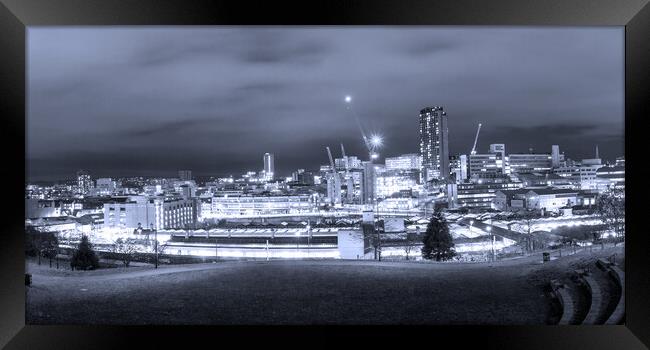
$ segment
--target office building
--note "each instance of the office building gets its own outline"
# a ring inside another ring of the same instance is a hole
[[[603,192],[613,187],[625,187],[625,166],[606,166],[599,168],[596,172],[596,187],[599,192]]]
[[[576,189],[589,190],[598,190],[597,170],[603,167],[600,163],[600,160],[592,159],[584,160],[579,164],[562,166],[553,170],[554,173],[571,181]]]
[[[461,182],[465,181],[468,177],[468,156],[463,154],[464,155],[454,155],[450,156],[450,174],[455,178],[456,182]]]
[[[376,176],[376,194],[377,198],[385,198],[397,194],[402,191],[410,191],[417,192],[421,191],[421,187],[418,183],[419,179],[419,170],[389,170],[387,169],[380,173],[378,172]]]
[[[504,161],[502,153],[488,153],[486,154],[475,154],[469,155],[469,177],[474,180],[485,179],[491,179],[503,177],[504,173]]]
[[[364,161],[363,164],[364,169],[363,170],[362,187],[361,195],[363,204],[373,204],[376,198],[375,188],[376,184],[376,178],[375,165],[370,161]]]
[[[178,173],[179,179],[183,181],[187,181],[192,180],[192,172],[189,170],[179,170]]]
[[[335,160],[335,166],[337,170],[356,169],[363,169],[361,160],[358,157],[354,156],[345,156],[347,157],[337,158]]]
[[[91,192],[95,195],[104,196],[111,195],[113,194],[117,187],[115,181],[110,178],[98,178],[96,181],[96,185],[94,191]]]
[[[558,212],[560,208],[567,207],[571,207],[582,203],[580,191],[568,189],[540,188],[536,189],[498,190],[493,200],[493,209],[501,210],[514,211],[526,209],[529,210],[540,210]]]
[[[508,190],[521,188],[521,183],[504,182],[499,183],[471,183],[449,184],[447,186],[447,196],[449,208],[467,207],[470,208],[490,208],[492,205],[492,201],[497,191],[502,190]]]
[[[429,181],[435,179],[441,179],[448,178],[450,172],[449,167],[448,129],[446,112],[443,111],[443,107],[439,106],[427,107],[421,110],[419,116],[420,138],[420,154],[422,158],[422,165],[423,181]]]
[[[230,195],[226,196],[216,196],[212,197],[211,202],[212,207],[211,214],[215,216],[261,215],[274,214],[282,214],[303,213],[310,212],[316,209],[316,203],[313,197],[309,195],[275,196],[249,196],[243,195],[235,196]]]
[[[531,153],[529,154],[509,154],[506,160],[510,173],[516,173],[520,172],[527,173],[545,171],[550,171],[552,167],[552,158],[550,154],[537,154]]]
[[[551,160],[551,166],[554,168],[556,168],[560,166],[560,160],[559,145],[552,145]]]
[[[420,170],[422,165],[422,157],[418,154],[413,153],[411,154],[405,154],[395,157],[385,157],[385,164],[386,170]]]
[[[265,153],[263,157],[264,169],[264,179],[268,181],[272,180],[274,177],[274,154],[270,153]]]
[[[198,214],[198,201],[191,199],[184,199],[172,198],[168,199],[158,198],[149,198],[142,196],[131,196],[127,197],[115,197],[112,202],[104,204],[104,225],[106,228],[127,229],[136,229],[140,224],[142,228],[166,229],[180,229],[193,226],[196,223]]]
[[[88,171],[84,170],[79,170],[77,173],[77,193],[81,195],[85,195],[89,194],[90,191],[93,186],[91,177]]]

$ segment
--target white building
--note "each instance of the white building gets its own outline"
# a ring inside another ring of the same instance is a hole
[[[183,228],[187,225],[192,225],[196,223],[198,214],[198,206],[196,200],[186,199],[177,199],[149,198],[142,196],[125,197],[115,198],[113,202],[104,204],[104,225],[106,228],[135,229],[140,225],[144,228],[167,229]]]
[[[385,157],[385,166],[386,170],[420,170],[422,163],[422,157],[417,154],[414,153],[410,154],[405,154],[395,157]]]
[[[313,211],[315,207],[314,201],[310,195],[299,195],[297,196],[234,196],[212,197],[212,215],[218,216],[223,215],[231,216],[234,215],[258,215],[281,214],[303,213]]]

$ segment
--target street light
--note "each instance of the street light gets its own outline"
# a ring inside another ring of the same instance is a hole
[[[155,240],[154,244],[155,248],[155,267],[157,270],[158,264],[158,245],[157,234],[157,230],[154,228],[152,223],[152,228],[154,231]]]
[[[495,237],[492,233],[491,235],[492,241],[492,261],[495,261],[495,251],[494,247],[495,241]],[[486,229],[489,234],[491,233],[491,226],[487,226]]]

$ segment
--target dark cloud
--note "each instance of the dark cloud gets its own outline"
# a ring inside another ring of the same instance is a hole
[[[236,174],[261,168],[263,153],[274,152],[279,173],[286,175],[297,168],[313,169],[328,162],[324,146],[331,146],[337,155],[343,142],[349,154],[366,157],[355,120],[343,102],[344,95],[353,95],[353,107],[367,133],[376,132],[385,135],[384,157],[418,151],[418,111],[428,105],[443,105],[449,116],[451,153],[469,153],[479,121],[483,124],[478,149],[486,149],[490,143],[505,143],[508,151],[547,150],[554,143],[573,158],[591,157],[596,143],[605,158],[613,159],[623,153],[623,29],[615,28],[311,27],[228,27],[58,28],[38,27],[28,31],[28,78],[27,161],[31,178],[62,177],[84,167],[103,176],[137,174],[174,174],[178,168],[192,168],[196,174]]]
[[[450,41],[442,41],[433,39],[429,40],[420,42],[407,42],[403,47],[403,51],[408,54],[414,56],[421,58],[421,56],[426,56],[443,51],[452,49],[458,46]]]

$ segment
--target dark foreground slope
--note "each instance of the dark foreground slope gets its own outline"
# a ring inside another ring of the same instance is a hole
[[[547,324],[553,317],[553,303],[544,293],[543,282],[587,259],[591,260],[596,256],[585,253],[552,261],[542,266],[540,257],[523,258],[491,264],[449,263],[402,263],[363,261],[237,261],[209,264],[162,267],[156,270],[146,267],[98,271],[64,272],[28,265],[28,269],[33,275],[33,286],[27,289],[26,324],[35,324]]]

